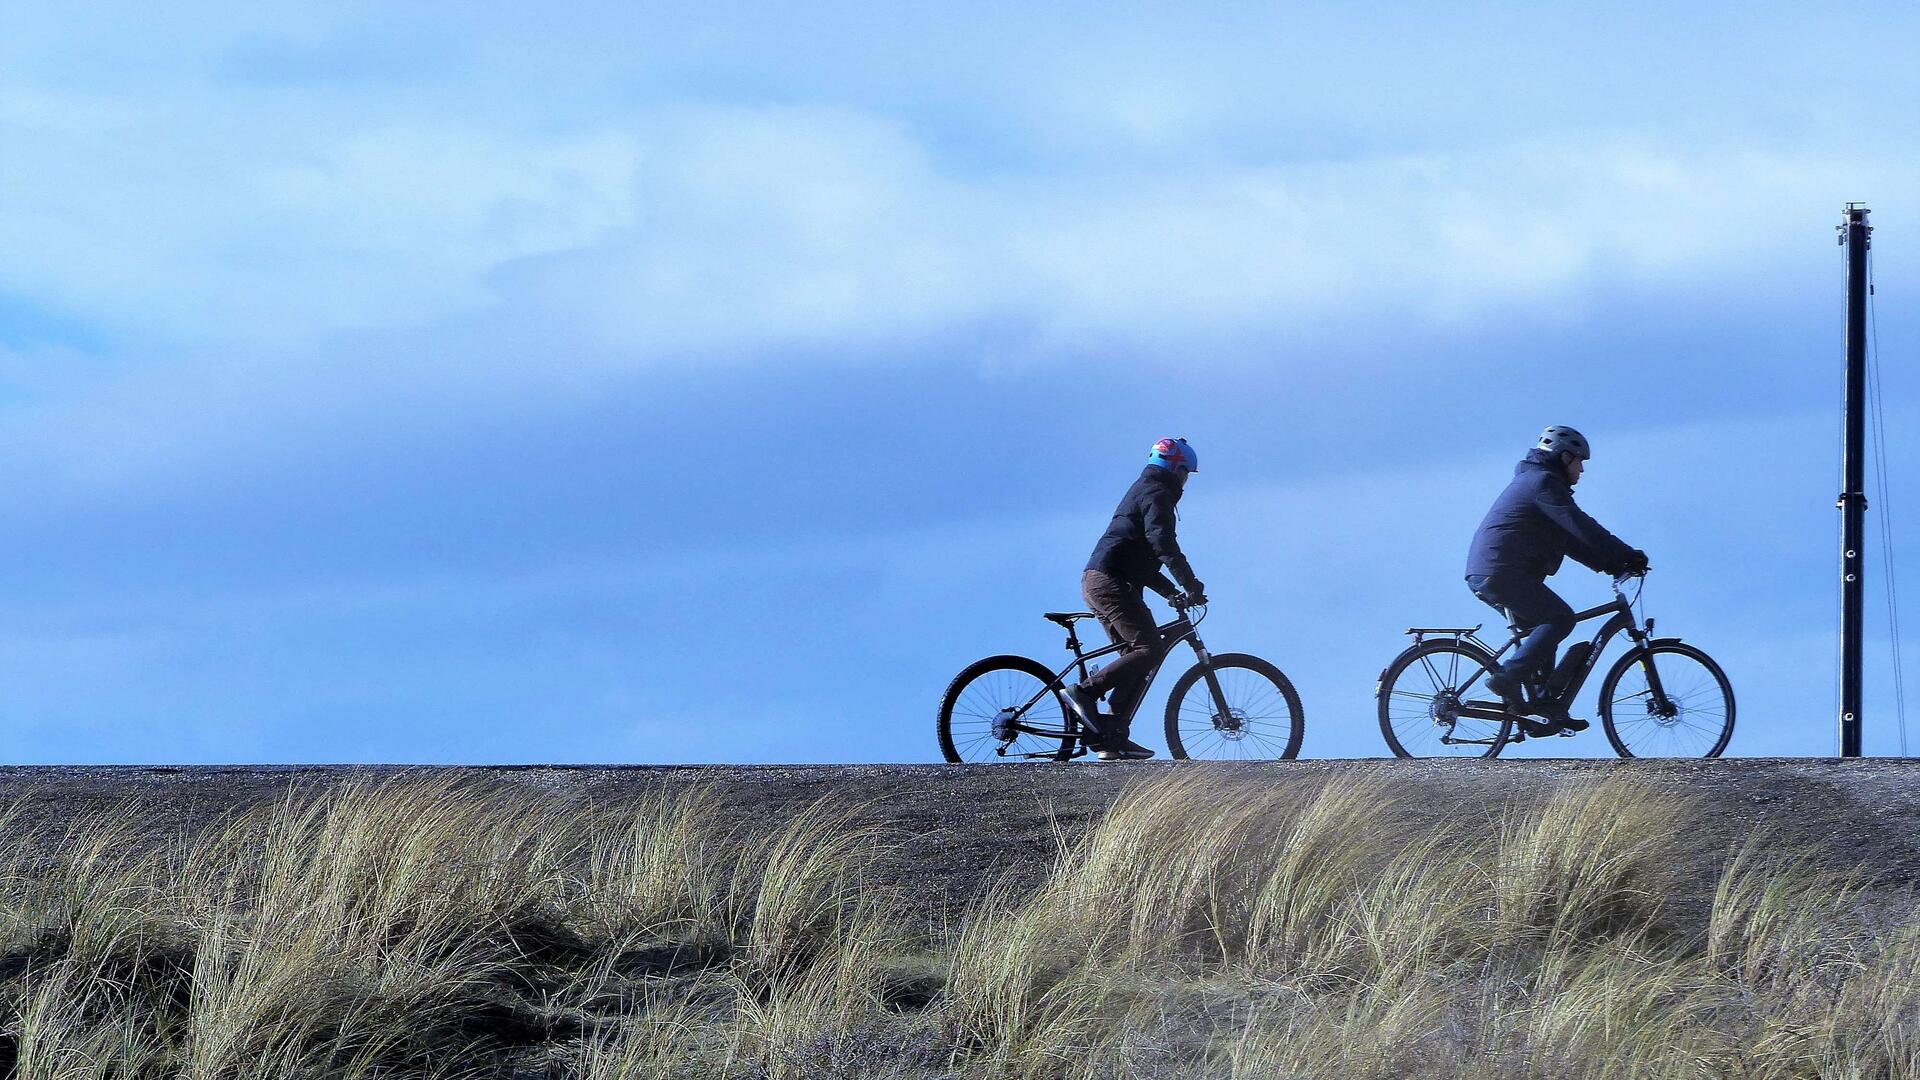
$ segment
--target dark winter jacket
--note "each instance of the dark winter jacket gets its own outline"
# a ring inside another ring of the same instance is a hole
[[[1163,596],[1171,596],[1175,590],[1159,572],[1163,564],[1183,590],[1198,592],[1201,588],[1177,542],[1175,507],[1183,490],[1170,470],[1148,465],[1121,500],[1108,527],[1095,548],[1085,569],[1101,571],[1134,585],[1151,588]]]
[[[1516,466],[1514,478],[1495,502],[1476,531],[1467,557],[1467,577],[1514,570],[1542,579],[1557,572],[1566,554],[1595,571],[1614,572],[1625,568],[1636,552],[1575,505],[1572,491],[1553,453],[1535,448]]]

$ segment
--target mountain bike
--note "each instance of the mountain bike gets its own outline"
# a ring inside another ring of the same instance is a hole
[[[1614,600],[1575,614],[1577,623],[1609,616],[1592,639],[1571,645],[1538,695],[1528,688],[1522,714],[1511,711],[1503,700],[1474,698],[1475,685],[1499,670],[1499,659],[1522,641],[1525,631],[1514,625],[1511,639],[1496,652],[1476,635],[1481,627],[1408,627],[1414,642],[1382,671],[1376,690],[1380,730],[1396,757],[1496,757],[1506,745],[1526,740],[1519,716],[1546,707],[1565,707],[1574,701],[1610,640],[1623,630],[1634,644],[1601,681],[1598,705],[1606,735],[1619,757],[1679,756],[1718,757],[1730,742],[1735,720],[1735,699],[1727,676],[1705,652],[1676,638],[1652,638],[1654,619],[1636,616],[1645,577],[1624,574],[1612,580]],[[1638,582],[1630,598],[1622,587],[1630,580]]]
[[[1174,684],[1165,711],[1165,735],[1172,758],[1292,759],[1298,754],[1303,732],[1303,710],[1295,688],[1277,666],[1250,654],[1210,654],[1196,632],[1206,608],[1176,608],[1177,618],[1157,628],[1161,641],[1155,664],[1126,707],[1124,720],[1131,721],[1174,646],[1185,641],[1198,659]],[[1043,617],[1064,629],[1073,660],[1057,672],[1030,658],[1011,654],[987,657],[963,669],[945,690],[938,713],[937,736],[945,759],[955,763],[1036,760],[1067,761],[1088,753],[1087,734],[1061,695],[1069,675],[1077,682],[1089,678],[1089,662],[1122,651],[1119,643],[1085,652],[1075,629],[1078,621],[1096,618],[1090,612],[1046,612]]]

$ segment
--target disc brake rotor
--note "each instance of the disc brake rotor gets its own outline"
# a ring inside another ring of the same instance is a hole
[[[1649,697],[1644,705],[1649,718],[1661,726],[1670,727],[1678,723],[1680,716],[1680,707],[1670,699],[1666,699],[1662,702]]]

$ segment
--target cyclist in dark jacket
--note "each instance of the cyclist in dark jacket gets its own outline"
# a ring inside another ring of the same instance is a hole
[[[1644,572],[1649,567],[1646,555],[1615,537],[1574,503],[1571,487],[1579,481],[1591,452],[1587,440],[1573,428],[1547,427],[1538,445],[1516,466],[1513,480],[1494,503],[1476,531],[1467,557],[1466,582],[1477,597],[1511,617],[1527,634],[1487,687],[1515,707],[1520,703],[1522,686],[1542,687],[1554,669],[1557,647],[1575,626],[1573,610],[1543,582],[1570,556],[1592,570],[1608,573]],[[1584,730],[1587,722],[1568,717],[1562,705],[1547,702],[1542,707],[1552,724],[1546,730]]]
[[[1204,587],[1192,570],[1177,541],[1175,508],[1188,477],[1197,470],[1197,455],[1184,439],[1161,439],[1152,447],[1147,465],[1120,502],[1083,573],[1082,598],[1123,652],[1084,683],[1069,685],[1064,692],[1065,701],[1095,738],[1090,740],[1103,760],[1151,758],[1152,751],[1130,740],[1127,726],[1135,699],[1156,660],[1161,642],[1154,617],[1143,599],[1144,588],[1187,607],[1205,603]],[[1098,713],[1098,698],[1111,694],[1112,715]],[[1172,574],[1179,588],[1162,573],[1162,567]]]

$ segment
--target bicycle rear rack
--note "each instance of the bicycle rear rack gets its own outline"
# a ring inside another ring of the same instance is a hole
[[[1414,637],[1416,644],[1422,642],[1427,635],[1445,635],[1457,638],[1472,637],[1485,625],[1484,623],[1470,627],[1409,627],[1403,632]]]

